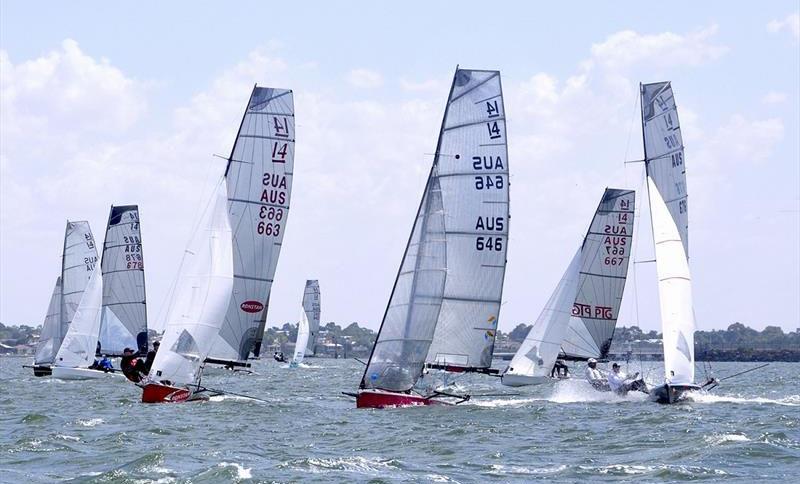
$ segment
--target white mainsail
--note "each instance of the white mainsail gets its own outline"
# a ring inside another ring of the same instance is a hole
[[[42,328],[39,340],[36,347],[34,361],[34,365],[49,365],[53,363],[61,341],[59,337],[61,321],[61,300],[62,286],[61,277],[58,277],[55,284],[48,307],[47,313]]]
[[[150,379],[174,385],[196,384],[200,376],[201,367],[220,329],[233,289],[233,262],[232,233],[228,215],[226,180],[222,179],[217,186],[210,202],[186,251],[168,315],[164,334],[149,375]]]
[[[565,272],[527,336],[514,356],[503,376],[503,383],[512,385],[519,383],[514,381],[514,376],[535,379],[543,379],[549,377],[554,364],[558,356],[569,323],[579,284],[582,254],[581,248],[577,250]],[[526,383],[535,383],[534,380]]]
[[[291,364],[293,366],[298,366],[302,361],[306,353],[306,349],[309,339],[310,329],[309,322],[306,311],[301,307],[301,318],[299,322],[298,331],[293,358]]]
[[[682,137],[673,92],[669,81],[641,85],[641,104],[646,174],[657,269],[663,339],[665,372],[666,381],[673,384],[694,384],[694,335],[695,327],[688,260],[688,197]]]
[[[635,191],[607,188],[599,204],[581,247],[581,265],[579,282],[568,330],[561,347],[566,357],[576,359],[605,358],[609,351],[619,313],[627,276],[633,235]]]
[[[293,96],[292,90],[254,87],[228,162],[225,178],[227,185],[230,221],[233,231],[234,285],[224,321],[209,356],[213,361],[226,363],[245,362],[251,352],[259,356],[266,320],[271,288],[278,261],[288,215],[293,175],[295,128]]]
[[[316,351],[316,340],[318,336],[321,316],[321,301],[319,284],[317,280],[307,280],[303,298],[303,308],[305,316],[308,322],[309,330],[309,334],[305,352],[306,355],[315,355]]]
[[[499,72],[457,69],[446,107],[433,164],[385,314],[371,355],[360,384],[360,389],[378,389],[399,392],[409,391],[418,379],[426,362],[445,362],[454,366],[486,367],[490,365],[502,290],[508,229],[508,179],[503,101]]]
[[[509,178],[504,103],[499,71],[460,70],[456,72],[445,114],[435,161],[444,214],[447,266],[444,292],[434,336],[426,360],[428,364],[449,368],[484,369],[490,368],[498,322],[506,263],[507,240],[509,224]]]
[[[101,321],[103,286],[103,281],[100,267],[96,264],[94,269],[78,306],[74,314],[68,330],[56,355],[55,365],[60,367],[77,368],[88,368],[94,361]]]
[[[137,348],[143,354],[147,352],[148,346],[144,267],[138,205],[111,206],[103,248],[101,263],[103,278],[103,314],[100,335],[101,353],[111,355],[121,355],[124,348]]]
[[[95,243],[88,221],[68,222],[66,228],[62,264],[62,290],[61,331],[58,339],[59,343],[63,338],[83,296],[84,291],[94,271],[98,257]]]
[[[691,278],[687,259],[681,240],[679,231],[653,180],[648,177],[648,186],[650,193],[651,216],[655,248],[663,339],[665,376],[667,382],[674,384],[694,384],[694,336],[695,326],[691,288]]]

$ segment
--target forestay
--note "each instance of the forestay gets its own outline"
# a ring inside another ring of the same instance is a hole
[[[581,267],[581,251],[579,248],[536,321],[510,363],[506,374],[536,377],[548,377],[558,356],[568,325],[580,278],[579,274]]]
[[[103,286],[103,281],[100,268],[95,263],[95,268],[92,272],[88,283],[73,317],[63,341],[57,353],[55,361],[55,366],[75,368],[88,368],[94,361],[101,321]]]
[[[674,96],[670,81],[641,85],[641,100],[646,170],[665,203],[677,229],[685,252],[688,258],[688,199],[684,158],[684,149]]]
[[[452,367],[479,369],[490,367],[498,322],[506,263],[507,240],[509,224],[509,187],[505,116],[499,71],[460,70],[456,72],[445,114],[435,161],[443,208],[447,258],[446,262],[447,272],[443,297],[433,340],[427,356],[427,363]]]
[[[233,232],[234,286],[223,324],[209,357],[230,362],[245,362],[252,351],[255,356],[259,355],[265,326],[271,287],[276,269],[288,215],[292,181],[295,135],[293,95],[291,90],[255,87],[252,93],[228,162],[225,178],[227,183],[230,221]]]
[[[200,376],[200,368],[209,351],[220,328],[227,308],[233,287],[233,265],[232,234],[228,216],[227,189],[223,178],[219,183],[186,250],[167,319],[164,334],[149,375],[151,379],[176,385],[196,384]]]
[[[62,291],[61,330],[58,340],[63,338],[83,296],[84,291],[95,268],[98,257],[95,243],[88,221],[68,222],[66,228],[62,261]]]
[[[429,176],[424,193],[377,338],[359,388],[370,388],[401,392],[409,391],[420,376],[431,343],[443,296],[446,270],[446,251],[442,197],[435,164]]]
[[[651,216],[655,249],[663,338],[665,378],[667,382],[674,384],[694,384],[694,336],[695,326],[691,288],[691,280],[688,262],[679,231],[667,206],[658,191],[654,181],[648,177],[648,186],[650,193]]]
[[[36,347],[34,362],[35,365],[49,365],[53,363],[57,352],[61,343],[60,331],[61,319],[61,300],[62,286],[61,277],[57,277],[48,307],[47,314],[44,320],[39,340]]]
[[[321,315],[321,297],[319,284],[317,280],[307,280],[303,298],[303,311],[308,322],[309,334],[305,352],[306,355],[315,355],[316,351],[316,343],[319,330]]]
[[[136,348],[143,354],[148,350],[144,266],[138,205],[111,206],[106,232],[101,262],[103,277],[103,321],[100,333],[101,353],[120,356],[125,347]]]
[[[586,359],[591,358],[605,358],[610,348],[624,291],[632,245],[635,196],[635,191],[606,188],[581,247],[580,274],[577,293],[571,313],[568,330],[562,345],[562,350],[568,358]]]
[[[310,330],[309,322],[306,311],[301,308],[301,318],[298,325],[298,331],[293,358],[291,364],[293,366],[298,366],[302,361],[306,353],[306,348],[309,340]]]

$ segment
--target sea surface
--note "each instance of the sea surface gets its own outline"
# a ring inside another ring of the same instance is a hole
[[[461,376],[455,384],[475,395],[471,401],[454,407],[423,407],[357,411],[353,400],[340,392],[356,390],[363,368],[356,360],[308,359],[308,365],[295,369],[268,359],[254,362],[254,375],[210,370],[202,382],[209,387],[254,396],[260,401],[227,394],[202,403],[148,405],[140,403],[141,389],[122,380],[74,382],[34,377],[22,358],[0,357],[0,482],[48,482],[59,481],[110,483],[182,482],[365,482],[650,481],[798,482],[800,468],[800,363],[777,363],[723,382],[717,390],[679,405],[663,406],[648,401],[643,393],[621,398],[593,391],[582,381],[564,381],[555,385],[508,389],[495,378],[479,375]],[[721,378],[759,365],[755,363],[713,363],[713,374]],[[661,362],[630,363],[629,372],[641,371],[652,382],[659,380]],[[703,364],[698,364],[698,381],[704,376]]]

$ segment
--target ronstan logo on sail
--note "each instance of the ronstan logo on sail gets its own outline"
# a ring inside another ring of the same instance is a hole
[[[241,310],[250,313],[256,313],[262,311],[264,307],[263,304],[257,301],[250,300],[243,302],[240,306]]]

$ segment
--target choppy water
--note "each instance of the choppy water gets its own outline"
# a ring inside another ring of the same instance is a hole
[[[21,358],[0,358],[0,482],[50,482],[57,479],[84,482],[266,482],[439,481],[450,482],[559,480],[569,482],[589,480],[729,480],[745,482],[778,480],[795,483],[800,471],[800,364],[778,363],[731,380],[711,394],[680,405],[662,406],[647,401],[642,394],[625,399],[595,392],[579,381],[563,382],[554,387],[503,388],[496,379],[477,375],[466,376],[457,383],[477,394],[512,392],[517,395],[479,397],[458,407],[425,407],[379,410],[356,410],[353,401],[339,392],[355,389],[363,367],[353,360],[312,359],[310,367],[293,369],[266,359],[255,364],[256,375],[221,373],[206,376],[204,384],[265,399],[265,403],[229,396],[213,398],[211,402],[173,405],[146,405],[139,403],[140,389],[121,381],[65,382],[32,376]],[[713,368],[719,377],[757,365],[752,363],[718,363]],[[645,373],[656,381],[658,363],[652,363]]]

